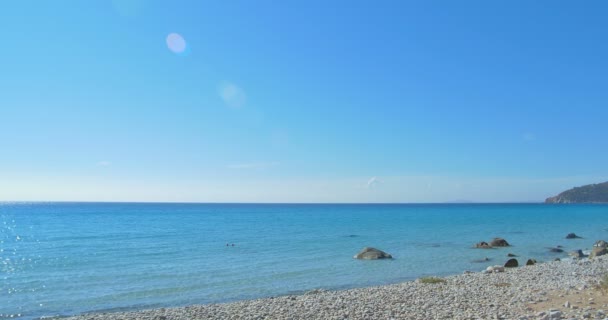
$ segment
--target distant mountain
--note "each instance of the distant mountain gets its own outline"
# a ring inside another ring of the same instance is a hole
[[[608,203],[608,182],[603,182],[605,183],[592,184],[579,187],[576,187],[561,193],[556,196],[545,199],[545,203]]]

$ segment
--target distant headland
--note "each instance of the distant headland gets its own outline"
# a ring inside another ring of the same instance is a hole
[[[550,197],[545,200],[545,203],[608,203],[608,182],[602,183],[585,185],[580,187],[576,187],[565,191],[553,197]]]

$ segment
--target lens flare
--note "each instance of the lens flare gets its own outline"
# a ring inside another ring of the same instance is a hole
[[[166,41],[168,49],[177,54],[181,54],[186,52],[187,46],[186,42],[183,37],[179,34],[175,33],[172,33],[167,36]]]

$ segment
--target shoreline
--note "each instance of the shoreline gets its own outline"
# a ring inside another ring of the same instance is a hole
[[[571,306],[567,308],[553,301],[560,301],[568,297],[591,295],[599,281],[608,271],[608,255],[588,259],[555,261],[509,269],[498,273],[478,272],[442,277],[445,282],[435,283],[423,283],[419,280],[369,287],[331,291],[315,290],[300,294],[224,303],[153,309],[128,312],[94,313],[62,318],[68,320],[106,320],[131,319],[135,320],[208,319],[485,319],[544,319],[552,314],[580,318],[586,312],[596,311],[608,306],[608,302],[589,305],[575,301],[568,301]]]

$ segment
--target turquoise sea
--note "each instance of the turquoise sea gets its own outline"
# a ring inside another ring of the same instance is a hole
[[[547,247],[564,246],[565,251],[590,248],[595,240],[608,238],[608,205],[484,204],[373,204],[367,205],[317,204],[162,204],[124,203],[0,203],[0,318],[33,319],[46,316],[69,315],[94,311],[113,311],[221,302],[299,293],[318,288],[339,289],[384,284],[416,279],[421,276],[458,274],[466,270],[479,271],[490,265],[506,262],[506,253],[518,254],[520,261],[531,257],[544,261],[567,257],[566,253],[550,253]],[[373,246],[390,253],[396,258],[389,261],[360,261],[352,258],[363,246]],[[474,243],[499,236],[507,239],[513,247],[488,250],[472,249]],[[565,235],[572,231],[585,239],[566,240]],[[480,263],[472,261],[486,257],[492,261]]]

